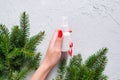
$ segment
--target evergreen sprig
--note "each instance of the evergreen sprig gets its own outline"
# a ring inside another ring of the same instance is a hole
[[[107,59],[106,55],[107,51],[107,48],[102,48],[104,49],[101,49],[97,52],[89,57],[84,63],[82,60],[82,58],[80,54],[76,55],[75,55],[72,57],[68,66],[66,66],[66,64],[61,64],[58,70],[58,75],[55,80],[107,80],[108,78],[107,76],[103,74],[103,72],[105,68],[106,62],[107,64]],[[62,70],[63,70],[66,69],[66,71],[62,72]],[[65,62],[64,61],[60,63],[67,63]],[[65,77],[64,78],[62,77],[61,76],[61,75]],[[62,67],[63,66],[65,67]]]
[[[87,59],[85,63],[88,68],[95,71],[94,75],[97,75],[95,76],[94,76],[94,80],[99,80],[100,77],[102,77],[102,72],[104,71],[106,63],[107,63],[107,59],[106,55],[107,51],[107,48],[104,48],[100,50],[96,53],[98,54],[95,54],[89,57],[88,60]]]
[[[32,37],[29,37],[29,32],[30,34],[29,29],[30,29],[29,18],[28,14],[25,13],[27,12],[23,12],[21,15],[20,20],[20,28],[18,25],[14,26],[13,27],[10,33],[9,31],[5,25],[0,24],[0,80],[23,80],[30,71],[34,70],[39,66],[40,56],[41,56],[40,52],[37,53],[35,49],[36,49],[37,45],[43,40],[45,33],[44,31],[39,32],[38,34]]]
[[[59,73],[56,79],[57,80],[63,80],[65,76],[62,74],[65,74],[66,70],[66,59],[65,58],[61,59],[61,60],[59,64],[59,65],[58,69],[59,67],[58,73]]]
[[[22,33],[21,36],[23,45],[25,45],[26,41],[27,42],[29,35],[29,26],[30,26],[29,22],[29,18],[28,14],[25,13],[27,12],[23,12],[20,19],[20,25]]]
[[[25,47],[26,49],[35,50],[36,46],[40,43],[42,42],[40,41],[42,41],[44,36],[42,36],[46,33],[45,32],[41,32],[39,33],[36,35],[35,35],[28,40],[25,45]]]

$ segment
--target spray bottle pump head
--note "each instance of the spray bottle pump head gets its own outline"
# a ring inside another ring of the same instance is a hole
[[[69,30],[67,17],[63,16],[62,21],[62,26],[61,24],[63,31],[63,32],[67,32]]]

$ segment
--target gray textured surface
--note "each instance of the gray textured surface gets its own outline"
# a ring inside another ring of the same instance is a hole
[[[32,36],[42,30],[46,30],[46,36],[43,42],[38,47],[38,51],[41,51],[44,55],[46,51],[49,40],[51,35],[55,29],[56,28],[60,26],[61,19],[63,15],[68,16],[69,24],[70,26],[73,30],[73,34],[72,36],[74,44],[74,49],[73,54],[81,53],[84,59],[84,60],[90,55],[99,49],[103,47],[108,47],[109,51],[107,55],[109,60],[107,66],[105,70],[105,73],[109,76],[109,80],[116,80],[120,79],[120,57],[120,8],[120,0],[0,0],[0,23],[6,24],[6,26],[10,29],[12,25],[20,24],[19,23],[19,17],[18,17],[21,12],[26,11],[30,16],[31,29],[30,30]],[[56,75],[56,71],[57,67],[56,66],[52,73],[49,77],[48,80],[49,80]],[[31,76],[32,74],[25,79],[28,80]]]

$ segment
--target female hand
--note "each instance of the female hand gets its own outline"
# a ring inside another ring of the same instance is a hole
[[[40,66],[36,71],[33,76],[31,80],[45,80],[46,77],[51,70],[59,61],[61,57],[62,52],[61,54],[62,49],[61,51],[62,47],[63,35],[63,33],[61,29],[57,29],[54,33],[51,39],[47,50],[46,55],[43,61]],[[72,55],[72,51],[71,44],[73,47],[73,44],[71,41],[70,46],[70,50],[68,51],[70,55],[71,53]]]
[[[56,65],[59,60],[60,60],[61,56],[61,50],[63,37],[63,33],[61,29],[59,29],[55,31],[51,39],[47,50],[46,55],[42,63],[38,69],[36,71],[31,79],[32,80],[45,80],[46,77],[49,72],[55,65],[55,63]]]
[[[62,41],[63,41],[63,33],[61,29],[59,29],[55,31],[50,41],[47,52],[46,51],[46,55],[44,59],[43,63],[47,64],[51,67],[55,66],[55,64],[57,64],[61,57]]]

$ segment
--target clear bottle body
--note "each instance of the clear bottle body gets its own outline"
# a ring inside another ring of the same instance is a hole
[[[67,30],[66,32],[63,32],[63,41],[62,48],[62,52],[68,52],[69,48],[70,38],[70,34]]]

